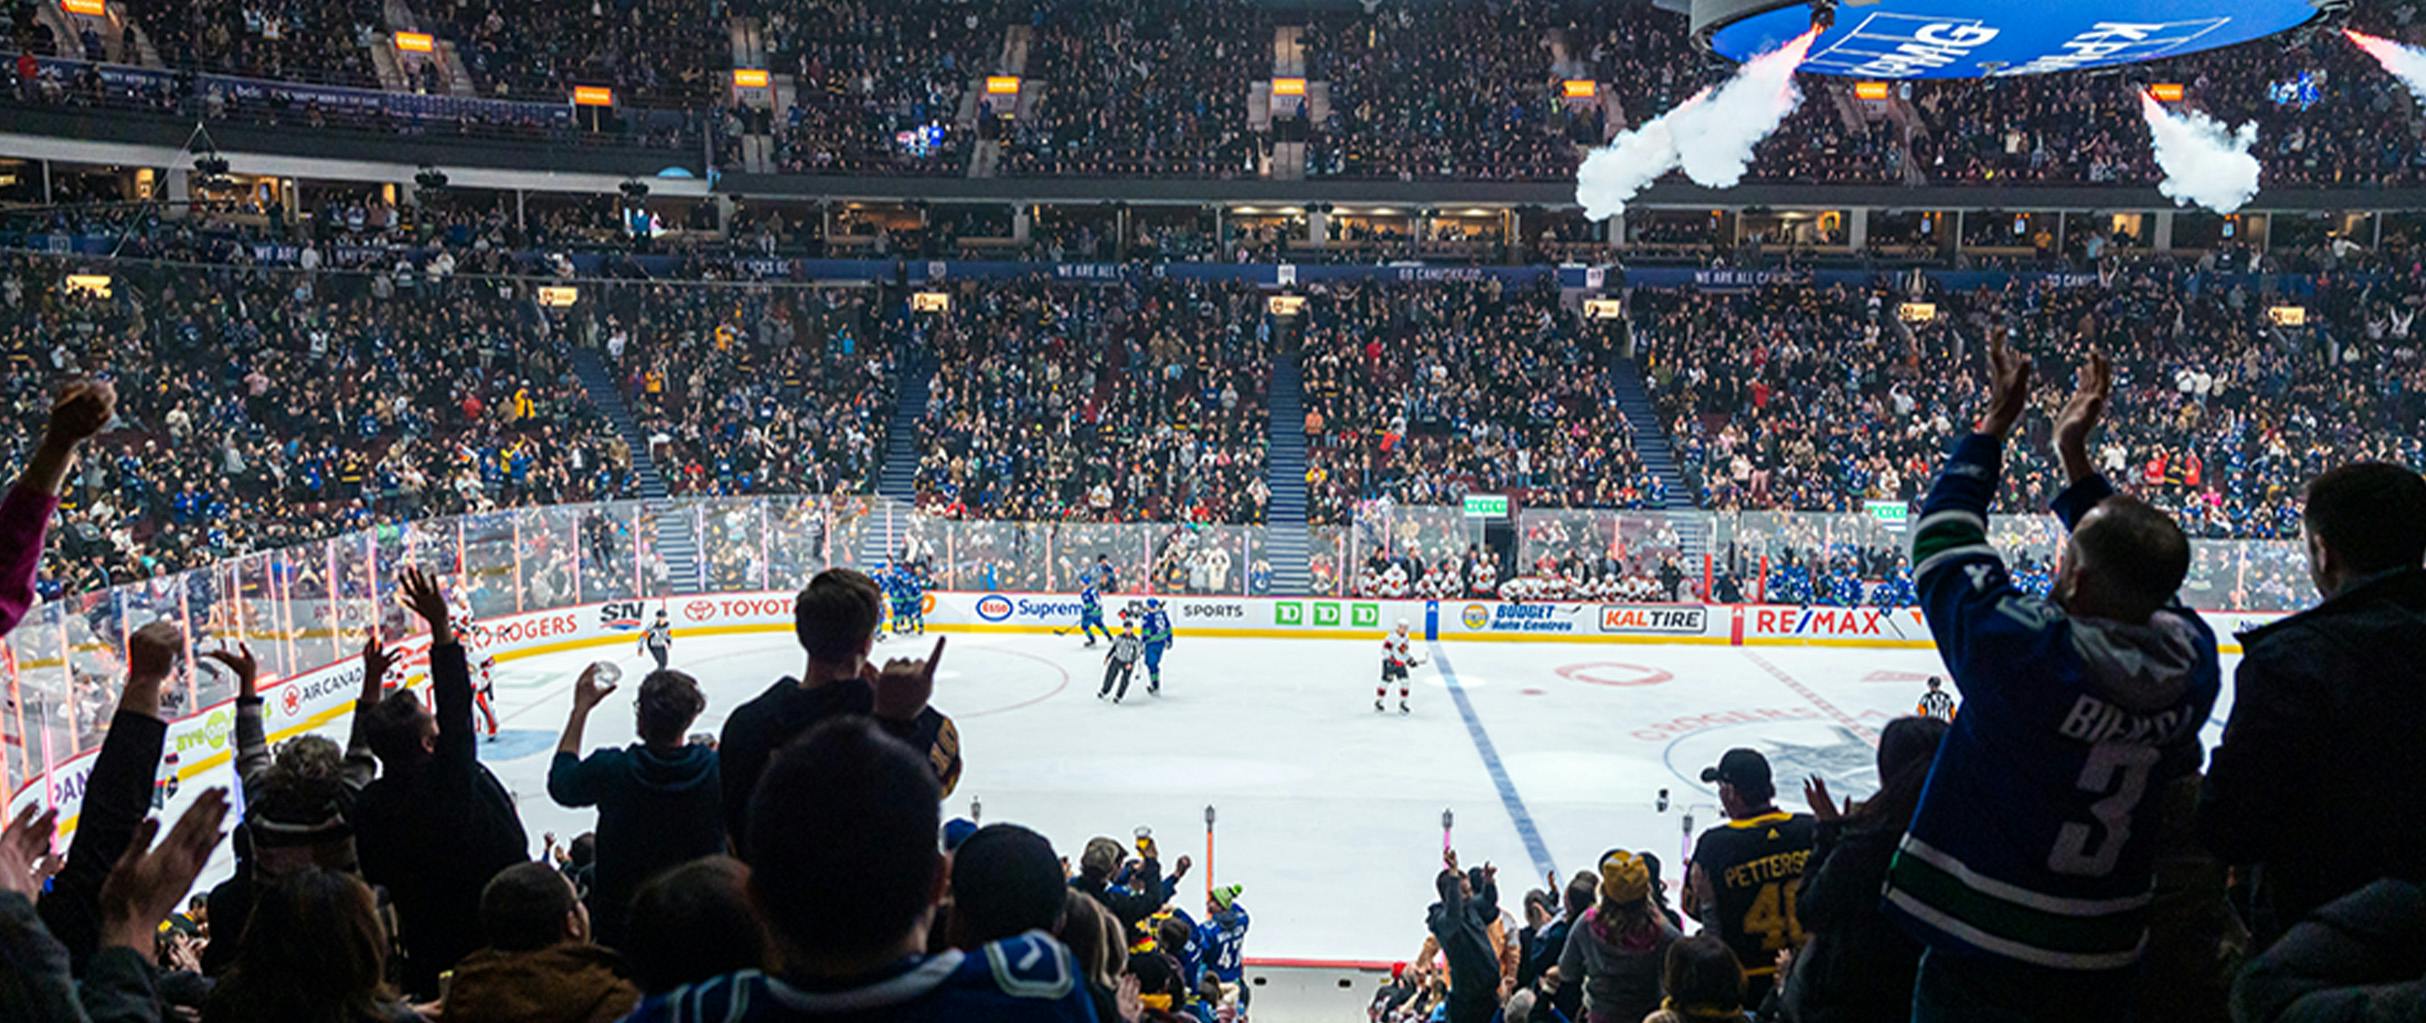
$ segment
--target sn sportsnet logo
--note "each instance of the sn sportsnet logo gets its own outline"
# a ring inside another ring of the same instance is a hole
[[[1007,620],[1014,612],[1014,606],[1008,598],[995,594],[989,594],[978,601],[975,609],[978,616],[987,622],[999,622]]]
[[[629,631],[641,628],[645,607],[644,602],[631,601],[603,603],[600,613],[600,625],[611,630]]]

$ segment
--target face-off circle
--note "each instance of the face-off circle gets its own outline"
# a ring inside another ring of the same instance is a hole
[[[1618,687],[1633,687],[1655,685],[1671,681],[1674,673],[1647,666],[1617,662],[1589,662],[1555,668],[1557,675],[1573,681],[1596,685]]]
[[[2028,4],[2002,0],[1883,0],[1839,5],[1832,0],[1692,0],[1692,32],[1719,55],[1740,63],[1779,46],[1821,23],[1826,25],[1799,70],[1819,74],[1875,79],[1951,79],[2037,74],[2116,66],[2174,57],[2230,46],[2293,29],[2318,17],[2322,9],[2348,6],[2335,0],[2037,0]]]

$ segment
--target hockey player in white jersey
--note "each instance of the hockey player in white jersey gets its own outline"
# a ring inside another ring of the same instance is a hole
[[[1375,711],[1386,711],[1385,702],[1390,683],[1395,680],[1399,685],[1400,709],[1403,715],[1410,712],[1408,700],[1410,694],[1409,669],[1422,662],[1415,655],[1411,644],[1410,623],[1401,618],[1391,634],[1384,636],[1382,656],[1381,681],[1377,688]]]

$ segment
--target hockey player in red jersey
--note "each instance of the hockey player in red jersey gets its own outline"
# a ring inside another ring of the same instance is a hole
[[[1394,680],[1398,683],[1401,713],[1410,713],[1408,699],[1410,694],[1409,669],[1421,662],[1412,651],[1409,622],[1401,618],[1393,632],[1385,637],[1383,645],[1381,680],[1378,686],[1375,707],[1376,712],[1385,711],[1385,701],[1390,683]]]
[[[468,598],[459,589],[453,602],[450,627],[466,650],[466,657],[476,681],[473,691],[475,707],[484,720],[486,740],[494,742],[499,734],[499,720],[493,709],[494,690],[492,673],[496,662],[489,650],[487,630],[472,617]]]

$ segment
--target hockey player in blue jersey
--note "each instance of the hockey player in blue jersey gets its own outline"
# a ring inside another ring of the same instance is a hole
[[[1106,627],[1102,599],[1092,572],[1080,576],[1082,585],[1079,629],[1086,640],[1085,647],[1092,648],[1096,645],[1095,632],[1101,632],[1108,643],[1113,637],[1112,631]]]
[[[896,583],[893,592],[893,616],[895,632],[905,635],[924,635],[923,605],[927,584],[923,565],[909,564],[896,568]]]
[[[2000,331],[1991,345],[1992,397],[1975,433],[1958,441],[1912,527],[1912,555],[1921,607],[1963,703],[1938,755],[1884,888],[1885,909],[1924,944],[1911,1017],[1914,1021],[2124,1018],[2138,1001],[2136,965],[2147,940],[2163,792],[2200,766],[2199,737],[2221,687],[2212,630],[2175,596],[2191,562],[2187,540],[2172,517],[2111,489],[2089,460],[2087,441],[2109,393],[2111,369],[2094,353],[2075,393],[2056,418],[2053,438],[2069,484],[2051,504],[2070,532],[2049,600],[2022,592],[1987,539],[1987,513],[1997,493],[2005,439],[2027,410],[2031,366],[2005,345]]]
[[[1144,644],[1145,662],[1148,670],[1149,694],[1158,694],[1161,682],[1160,669],[1163,654],[1172,645],[1173,637],[1172,627],[1162,601],[1158,598],[1149,598],[1146,602],[1141,635]]]
[[[927,952],[947,871],[937,844],[942,793],[926,760],[865,716],[844,716],[811,730],[805,738],[775,755],[749,805],[748,895],[779,956],[779,971],[741,970],[651,996],[624,1019],[629,1023],[975,1023],[1092,1023],[1098,1019],[1070,952],[1045,932],[1034,930],[962,951]]]

